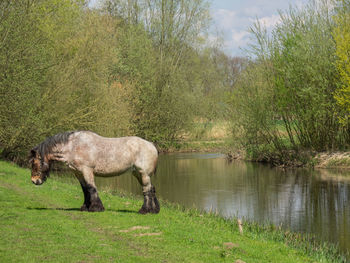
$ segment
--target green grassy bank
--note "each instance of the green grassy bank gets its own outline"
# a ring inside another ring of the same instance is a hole
[[[268,163],[274,166],[285,167],[305,167],[346,169],[350,169],[350,151],[345,149],[341,151],[318,152],[311,149],[306,149],[297,151],[294,149],[280,151],[271,144],[260,145],[260,148],[255,149],[254,151],[245,149],[239,142],[243,139],[235,139],[231,130],[230,122],[221,120],[208,122],[201,122],[197,120],[193,123],[193,127],[191,131],[183,134],[179,137],[177,142],[167,148],[164,152],[219,152],[227,155],[227,159],[240,159],[248,161]],[[287,141],[288,139],[287,131],[280,121],[275,123],[279,133],[285,136],[284,140]]]
[[[243,224],[243,234],[240,233],[236,222],[224,219],[214,215],[192,210],[186,210],[161,201],[161,212],[157,215],[140,215],[136,213],[142,204],[142,200],[138,198],[120,196],[107,192],[99,192],[107,211],[100,213],[79,212],[79,208],[83,201],[83,196],[78,182],[74,184],[51,178],[41,186],[35,186],[30,182],[30,171],[5,162],[0,162],[0,262],[192,262],[331,262],[341,262],[342,258],[328,246],[316,247],[299,235],[288,234],[269,228],[264,228],[251,224]]]

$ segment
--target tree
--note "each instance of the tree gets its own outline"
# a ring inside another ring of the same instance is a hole
[[[335,98],[339,104],[343,107],[344,113],[340,115],[341,120],[344,125],[349,125],[350,117],[350,56],[350,0],[343,0],[338,2],[339,6],[338,5],[336,17],[334,17],[336,24],[333,31],[333,36],[336,43],[336,51],[337,59],[336,64],[342,83],[335,95]]]
[[[130,103],[132,111],[132,129],[135,134],[153,141],[164,147],[170,142],[174,142],[177,137],[192,120],[196,109],[195,105],[198,87],[193,85],[202,85],[190,79],[199,75],[198,68],[193,66],[196,62],[200,48],[200,34],[205,33],[206,25],[208,21],[208,4],[202,0],[195,0],[187,1],[173,0],[169,1],[161,0],[152,1],[148,0],[139,1],[129,0],[107,0],[105,4],[105,12],[118,19],[119,33],[121,37],[117,47],[120,57],[113,69],[114,78],[128,84],[132,89],[132,99]]]
[[[29,149],[46,137],[61,131],[80,129],[92,129],[113,135],[121,130],[115,127],[111,128],[111,120],[118,124],[115,109],[121,109],[122,102],[115,106],[115,101],[102,98],[115,93],[109,90],[108,80],[110,64],[115,63],[114,44],[114,36],[111,31],[110,20],[93,12],[88,12],[83,1],[60,0],[32,0],[28,1],[1,1],[0,6],[0,125],[0,148],[3,157],[15,160],[24,160]],[[110,111],[107,122],[102,125],[106,110]]]
[[[235,131],[243,140],[243,144],[255,154],[278,153],[282,159],[290,149],[295,153],[302,149],[309,149],[320,151],[345,148],[350,145],[349,126],[340,125],[338,120],[341,110],[334,97],[340,83],[336,65],[336,44],[332,36],[334,26],[329,1],[312,1],[302,9],[292,7],[286,12],[280,14],[281,23],[277,24],[270,34],[258,23],[251,29],[256,41],[251,53],[255,60],[244,69],[240,79],[235,86],[232,98],[232,106],[234,114],[232,118],[235,125]]]

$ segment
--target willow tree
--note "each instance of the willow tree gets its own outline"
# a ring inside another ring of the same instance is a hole
[[[336,64],[342,83],[340,87],[336,92],[335,97],[338,103],[343,106],[344,112],[340,115],[341,122],[345,125],[349,125],[350,117],[350,56],[350,0],[337,1],[339,5],[337,10],[338,11],[334,18],[336,25],[333,31],[333,36],[335,40],[336,44],[336,51],[337,59]]]

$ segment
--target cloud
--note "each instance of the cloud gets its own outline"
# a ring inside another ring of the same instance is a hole
[[[249,37],[248,37],[250,33],[247,31],[237,31],[233,29],[232,31],[231,29],[232,34],[231,37],[234,42],[235,46],[240,47],[243,45],[247,44],[248,40],[249,42]]]
[[[235,55],[244,54],[239,48],[243,48],[249,43],[249,37],[250,33],[248,31],[251,22],[248,16],[238,10],[232,10],[220,8],[221,9],[213,10],[213,16],[216,28],[219,30],[220,34],[223,38],[223,48],[228,54]],[[214,32],[212,36],[216,35]]]
[[[246,0],[242,1],[222,0],[212,0],[212,16],[215,23],[215,27],[222,33],[224,41],[224,48],[229,54],[234,56],[239,55],[245,55],[243,51],[239,47],[244,48],[253,40],[250,33],[248,31],[250,27],[252,27],[255,22],[259,21],[261,25],[265,26],[268,32],[271,32],[273,28],[281,22],[279,14],[279,10],[283,11],[288,9],[290,5],[299,7],[303,7],[310,0],[287,0],[283,1],[279,0]],[[323,0],[314,0],[317,1],[325,1]]]
[[[302,8],[306,5],[305,4],[303,1],[299,0],[297,0],[295,4],[297,8],[301,9]]]
[[[257,19],[257,20],[260,24],[265,26],[266,28],[270,28],[275,26],[280,23],[281,23],[281,20],[280,15],[277,15],[273,14],[275,15],[267,16]],[[255,20],[251,19],[252,23],[257,21]]]
[[[255,5],[248,7],[247,7],[243,9],[243,13],[247,16],[259,16],[263,14],[262,9],[257,6],[253,6]]]
[[[229,10],[225,9],[219,9],[214,12],[213,16],[217,23],[220,28],[224,30],[230,29],[235,23],[237,19],[236,12],[234,11]]]

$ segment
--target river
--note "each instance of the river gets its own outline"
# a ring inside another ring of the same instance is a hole
[[[152,179],[157,191],[157,195],[163,199],[189,207],[195,207],[201,210],[210,211],[216,211],[224,217],[237,217],[260,223],[272,223],[297,232],[314,234],[318,240],[326,241],[338,244],[343,252],[350,251],[350,172],[329,170],[293,169],[284,170],[250,162],[236,161],[228,162],[222,154],[177,153],[173,154],[160,155],[157,173]],[[141,188],[136,179],[129,173],[118,177],[106,178],[97,178],[96,183],[98,188],[121,189],[138,195],[142,194]]]

